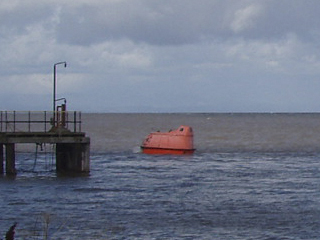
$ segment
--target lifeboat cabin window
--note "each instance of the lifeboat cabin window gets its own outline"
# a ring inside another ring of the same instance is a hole
[[[185,128],[180,128],[181,133],[184,129]]]

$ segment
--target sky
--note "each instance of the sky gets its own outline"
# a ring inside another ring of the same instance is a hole
[[[62,64],[56,65],[56,98],[67,98],[67,110],[87,112],[320,112],[320,0],[101,0],[0,0],[0,110],[32,111],[53,110],[53,69],[55,63],[67,61],[67,68]]]

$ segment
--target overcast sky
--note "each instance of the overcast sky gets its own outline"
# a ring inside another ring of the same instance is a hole
[[[57,98],[66,97],[68,109],[86,112],[320,112],[320,0],[102,0],[0,0],[0,110],[52,110],[53,102],[53,64],[65,60],[69,66],[57,65]]]

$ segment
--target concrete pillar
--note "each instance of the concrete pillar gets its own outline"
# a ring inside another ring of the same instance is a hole
[[[56,146],[56,168],[57,172],[68,172],[85,173],[90,171],[90,158],[89,160],[90,152],[90,143],[57,143]]]
[[[4,163],[3,148],[3,144],[0,144],[0,174],[3,174],[4,172]]]
[[[15,144],[11,143],[10,144],[6,144],[6,174],[9,175],[16,175],[15,162]]]

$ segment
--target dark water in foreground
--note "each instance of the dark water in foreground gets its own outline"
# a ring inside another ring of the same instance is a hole
[[[104,114],[85,116],[86,124],[84,129],[92,138],[91,155],[91,172],[89,176],[57,176],[54,170],[53,160],[51,155],[49,146],[35,159],[35,153],[20,153],[17,157],[18,176],[14,179],[5,177],[0,178],[1,202],[0,227],[1,238],[13,222],[18,222],[16,239],[45,239],[34,235],[43,234],[46,218],[49,226],[49,239],[320,239],[320,149],[319,145],[320,114],[276,115],[219,115],[211,114],[131,115]],[[196,146],[198,150],[193,156],[151,156],[138,153],[137,148],[146,133],[156,126],[163,130],[176,127],[180,124],[188,124],[193,126],[196,136]]]

